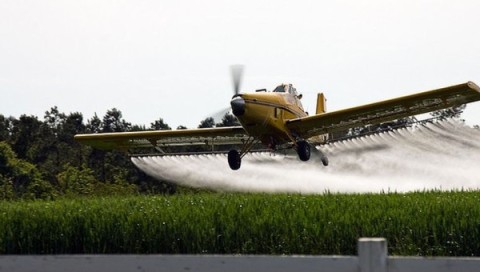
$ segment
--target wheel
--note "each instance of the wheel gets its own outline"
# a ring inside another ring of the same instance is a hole
[[[328,166],[329,162],[327,157],[326,156],[322,156],[321,160],[324,166]]]
[[[320,150],[315,148],[315,150],[316,150],[320,157],[320,159],[322,163],[324,166],[328,166],[329,162],[328,157]]]
[[[229,165],[232,170],[237,170],[240,168],[241,164],[241,158],[239,152],[236,150],[233,149],[228,152],[228,161]]]
[[[310,158],[310,156],[311,152],[309,143],[303,140],[298,142],[297,143],[297,152],[300,159],[300,160],[304,161],[308,161]]]

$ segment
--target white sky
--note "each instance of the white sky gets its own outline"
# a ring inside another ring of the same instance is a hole
[[[304,96],[303,102],[306,109],[313,112],[315,107],[315,93],[324,91],[328,99],[328,110],[334,110],[465,82],[470,80],[480,84],[480,0],[437,1],[431,0],[313,1],[207,0],[197,1],[169,0],[104,1],[96,0],[46,0],[42,1],[0,0],[0,114],[18,117],[23,113],[36,115],[42,120],[45,111],[55,105],[65,113],[80,111],[87,120],[96,112],[100,118],[112,107],[120,109],[128,122],[148,125],[161,116],[172,128],[181,125],[196,127],[202,119],[229,105],[232,89],[229,67],[232,63],[246,65],[242,90],[247,91],[263,88],[272,89],[279,83],[292,83]],[[469,123],[480,124],[480,103],[469,105],[464,116]]]

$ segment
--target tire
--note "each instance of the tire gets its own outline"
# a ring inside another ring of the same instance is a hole
[[[326,166],[328,166],[329,162],[327,157],[326,156],[322,156],[321,160],[323,165]]]
[[[233,149],[228,152],[228,163],[231,169],[233,170],[237,170],[240,168],[241,164],[241,158],[239,152],[236,150]]]
[[[309,143],[303,140],[298,142],[297,143],[297,153],[301,161],[308,161],[310,158],[311,152]]]

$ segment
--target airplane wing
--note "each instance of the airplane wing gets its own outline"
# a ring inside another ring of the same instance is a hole
[[[374,103],[317,115],[294,119],[287,121],[286,126],[294,133],[306,139],[318,135],[340,131],[344,131],[350,128],[382,123],[402,118],[456,106],[480,100],[480,88],[474,82],[467,82],[467,83],[401,97]]]
[[[93,134],[78,134],[74,136],[75,140],[83,144],[89,145],[98,149],[109,150],[115,149],[125,151],[135,148],[148,147],[154,147],[160,150],[162,147],[173,146],[204,145],[224,145],[241,143],[247,139],[248,137],[244,129],[240,126],[234,127],[207,128],[195,129],[173,130],[140,131],[136,132],[101,133]]]

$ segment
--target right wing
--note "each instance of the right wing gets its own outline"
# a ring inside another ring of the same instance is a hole
[[[222,145],[243,143],[248,137],[244,129],[240,126],[234,127],[207,128],[195,129],[163,130],[128,132],[105,133],[83,134],[74,135],[74,139],[79,142],[99,149],[108,150],[116,149],[117,150],[127,151],[134,148],[149,147],[161,148],[168,146],[211,145]]]
[[[287,121],[286,126],[294,133],[306,139],[318,135],[347,130],[351,128],[382,123],[402,118],[456,106],[480,100],[480,88],[474,82],[467,82],[467,83],[415,94],[374,103],[317,115],[294,119]]]

